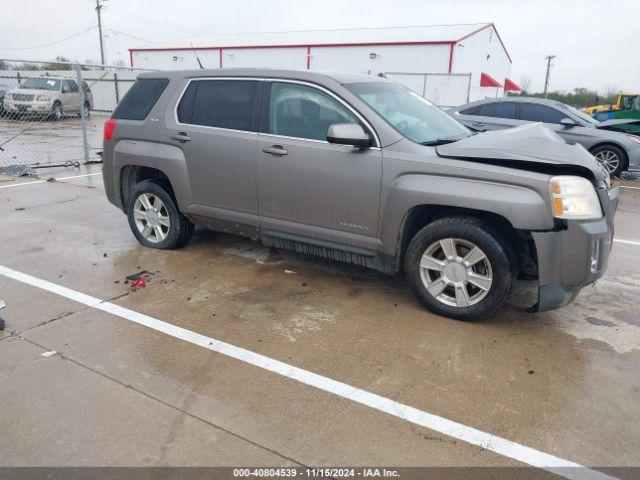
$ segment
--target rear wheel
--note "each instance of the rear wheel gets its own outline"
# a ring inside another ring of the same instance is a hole
[[[189,241],[194,231],[194,225],[179,211],[175,202],[164,185],[152,180],[146,180],[137,184],[130,196],[127,206],[127,214],[130,227],[134,235],[141,244],[148,247],[160,249],[172,249],[181,247]]]
[[[53,106],[51,114],[51,119],[54,121],[61,121],[63,117],[63,108],[61,103],[57,102],[53,104]]]
[[[412,290],[427,308],[438,314],[463,321],[478,321],[493,315],[504,303],[511,288],[513,277],[513,271],[508,250],[490,228],[481,222],[469,217],[449,217],[429,224],[417,233],[410,243],[405,256],[405,272]]]
[[[86,119],[89,119],[90,117],[90,103],[87,101],[85,101],[84,106],[84,114]],[[78,115],[79,118],[82,118],[82,110],[79,110]]]
[[[611,176],[620,177],[621,173],[626,169],[626,155],[620,148],[612,145],[603,145],[593,149],[591,152],[595,157],[607,170]]]

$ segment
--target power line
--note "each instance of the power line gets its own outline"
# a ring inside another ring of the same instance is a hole
[[[151,44],[158,43],[153,41],[149,40],[130,34],[111,28],[105,28],[105,30],[128,37],[146,42]]]
[[[31,15],[23,21],[18,22],[15,26],[16,26],[22,29],[33,26],[45,26],[49,27],[56,21],[63,19],[67,19],[70,17],[75,16],[81,13],[86,13],[86,0],[82,0],[81,2],[74,2],[62,5],[55,9],[48,11],[40,11],[33,15]],[[14,23],[9,25],[14,27]]]
[[[0,48],[0,50],[7,51],[21,51],[34,49],[41,48],[61,43],[63,42],[79,36],[86,32],[91,30],[97,26],[95,25],[90,27],[72,35],[56,41],[44,44],[26,47],[16,48]]]

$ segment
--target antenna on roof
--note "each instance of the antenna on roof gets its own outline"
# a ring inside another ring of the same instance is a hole
[[[190,44],[192,48],[200,69],[204,69],[204,68],[197,54],[197,52],[195,48],[191,42]]]

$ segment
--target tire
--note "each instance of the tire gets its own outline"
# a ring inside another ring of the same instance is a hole
[[[84,104],[84,108],[85,116],[86,119],[90,119],[91,114],[90,113],[90,104],[87,100]],[[79,110],[78,113],[78,118],[82,118],[82,110]]]
[[[169,187],[161,182],[153,180],[145,180],[135,185],[127,203],[126,212],[131,230],[138,241],[144,246],[157,249],[175,249],[183,246],[191,239],[194,229],[194,224],[190,221],[179,211],[175,201],[169,191]],[[145,215],[148,210],[150,214]]]
[[[52,111],[50,117],[52,121],[61,121],[63,117],[63,108],[61,103],[59,102],[55,102],[52,108]]]
[[[516,274],[514,255],[489,226],[478,220],[471,217],[448,217],[436,221],[424,227],[412,238],[405,255],[404,264],[405,274],[412,290],[421,302],[432,312],[451,318],[464,321],[480,321],[495,314],[506,301]],[[473,257],[467,257],[468,253],[474,251],[474,247],[478,247]],[[456,255],[445,256],[447,250]],[[468,260],[469,264],[463,264],[464,260]]]
[[[621,173],[627,168],[627,157],[625,152],[619,147],[612,145],[601,145],[591,150],[591,154],[604,166],[612,177],[620,177]]]

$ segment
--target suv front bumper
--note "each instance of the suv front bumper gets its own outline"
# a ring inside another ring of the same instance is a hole
[[[4,100],[4,111],[11,113],[31,113],[46,114],[51,112],[52,106],[52,101],[42,102],[38,102],[34,101],[24,102]]]
[[[605,215],[600,219],[587,221],[567,220],[567,228],[559,231],[531,232],[536,247],[538,262],[538,279],[539,285],[538,302],[528,311],[537,312],[550,310],[561,307],[571,302],[585,285],[594,282],[602,276],[606,269],[613,240],[613,217],[618,201],[619,187],[615,187],[610,190],[597,189]]]

